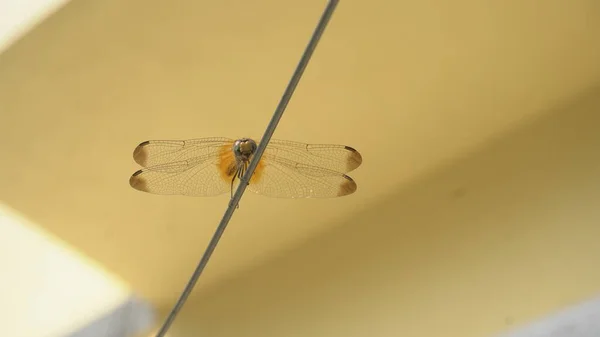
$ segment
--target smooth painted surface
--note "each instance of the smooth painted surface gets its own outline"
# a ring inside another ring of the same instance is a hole
[[[0,0],[0,53],[5,50],[12,44],[23,36],[37,24],[50,15],[68,1],[65,0]]]
[[[171,306],[194,268],[228,202],[228,195],[210,199],[154,196],[135,191],[128,184],[129,175],[137,169],[131,154],[137,143],[149,139],[261,136],[325,3],[321,1],[230,0],[220,1],[74,0],[0,56],[0,158],[0,199],[125,279],[137,292],[158,304]],[[277,200],[246,194],[200,284],[199,289],[254,266],[342,222],[355,220],[363,214],[378,214],[385,197],[439,167],[588,88],[600,78],[600,4],[597,0],[549,1],[522,0],[394,1],[346,1],[342,1],[274,137],[312,143],[342,143],[356,148],[363,154],[364,164],[353,173],[359,189],[351,197],[329,200]]]
[[[206,295],[189,304],[172,332],[174,337],[209,335],[215,337],[244,336],[381,337],[396,336],[429,337],[433,336],[472,337],[494,336],[600,294],[600,206],[600,131],[600,87],[562,105],[535,123],[511,133],[471,156],[454,162],[402,189],[388,195],[389,199],[358,214],[322,235],[254,270],[239,275],[208,290]]]
[[[147,336],[153,326],[157,323],[154,319],[155,314],[153,308],[145,301],[132,296],[109,313],[97,319],[78,330],[67,335],[66,337],[136,337]]]
[[[127,300],[130,295],[130,289],[119,280],[53,237],[41,231],[33,224],[8,208],[2,207],[0,211],[0,236],[2,240],[0,251],[0,318],[3,335],[14,337],[64,337],[112,311]]]
[[[600,298],[597,297],[589,300],[570,306],[527,325],[518,327],[514,330],[497,337],[592,337],[600,335]]]

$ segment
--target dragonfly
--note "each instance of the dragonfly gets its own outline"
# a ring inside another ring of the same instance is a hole
[[[245,173],[258,146],[257,142],[249,138],[232,139],[220,137],[182,140],[151,140],[140,143],[133,152],[133,159],[143,168],[133,173],[129,180],[130,186],[139,191],[162,195],[177,195],[203,197],[216,196],[229,192],[233,195],[233,190]],[[284,140],[271,139],[268,144],[246,188],[260,195],[278,198],[331,198],[349,195],[357,191],[357,184],[347,173],[359,167],[362,162],[362,155],[355,149],[346,145],[323,144],[309,144]]]

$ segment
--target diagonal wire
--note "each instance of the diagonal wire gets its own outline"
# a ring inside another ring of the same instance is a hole
[[[329,0],[328,4],[323,13],[285,91],[272,117],[252,159],[235,193],[231,199],[222,219],[219,224],[200,261],[178,300],[167,317],[161,328],[156,335],[156,337],[164,337],[174,320],[186,301],[207,264],[231,218],[249,182],[250,178],[254,172],[287,106],[316,47],[339,1],[340,0]]]

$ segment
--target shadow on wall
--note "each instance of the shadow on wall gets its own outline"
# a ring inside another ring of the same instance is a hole
[[[148,331],[154,323],[155,314],[151,306],[145,301],[135,297],[131,297],[128,301],[124,303],[110,313],[80,329],[68,335],[68,337],[127,337],[138,336],[143,333]]]
[[[485,149],[406,188],[345,224],[258,268],[244,273],[214,288],[186,306],[174,327],[175,337],[192,336],[202,333],[215,337],[224,336],[394,336],[486,336],[523,323],[600,291],[600,246],[597,239],[600,235],[600,89],[596,88],[576,102],[508,135]]]

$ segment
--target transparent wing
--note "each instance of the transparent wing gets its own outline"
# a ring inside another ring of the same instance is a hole
[[[130,179],[130,186],[141,191],[157,194],[175,194],[191,196],[214,196],[230,191],[231,183],[235,170],[235,159],[231,150],[234,139],[219,137],[185,140],[157,140],[144,142],[137,146],[133,155],[135,161],[145,168],[134,173]],[[313,198],[336,197],[350,194],[356,191],[356,183],[343,173],[356,169],[362,162],[362,156],[354,149],[343,145],[309,144],[280,140],[271,140],[248,187],[253,192],[268,196],[287,198]]]
[[[132,187],[138,190],[155,194],[170,195],[201,196],[214,196],[222,194],[230,190],[230,180],[229,182],[223,178],[218,157],[210,156],[206,157],[199,157],[193,160],[181,161],[157,165],[139,170],[132,175],[129,182]]]
[[[362,157],[358,151],[351,147],[342,145],[326,144],[309,144],[282,140],[272,139],[269,143],[263,155],[271,160],[276,161],[280,159],[286,161],[290,161],[312,167],[319,167],[342,173],[350,172],[360,166],[362,162]]]
[[[226,138],[202,138],[187,140],[157,140],[144,142],[137,146],[133,156],[135,161],[145,168],[134,173],[131,177],[129,182],[132,187],[138,190],[155,194],[197,196],[213,196],[225,193],[230,190],[231,176],[230,172],[235,163],[231,149],[233,140]]]
[[[143,167],[149,167],[157,165],[177,162],[197,158],[206,158],[212,155],[217,156],[223,146],[228,145],[232,145],[234,141],[232,139],[219,137],[206,138],[183,140],[156,140],[146,141],[138,145],[134,151],[133,157],[136,162]]]
[[[356,183],[349,177],[342,173],[316,166],[312,166],[288,160],[281,157],[274,160],[267,155],[262,158],[247,188],[255,193],[267,196],[281,198],[326,198],[337,197],[351,194],[355,192],[357,188]]]

